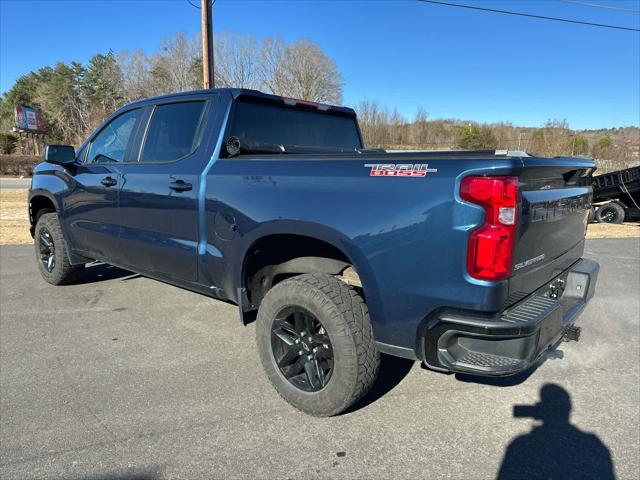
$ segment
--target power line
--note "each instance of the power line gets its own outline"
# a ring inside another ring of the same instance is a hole
[[[539,15],[488,8],[466,5],[445,2],[433,0],[416,0],[420,2],[445,6],[462,8],[481,11],[526,17],[539,19],[556,21],[568,23],[585,25],[597,27],[614,29],[638,32],[640,32],[640,29],[633,28],[614,25],[594,23],[556,17],[551,17]]]
[[[632,13],[640,13],[640,10],[633,9],[624,7],[620,7],[609,5],[588,3],[575,0],[557,0],[564,3],[569,3],[587,7],[606,9],[614,10]]]
[[[196,5],[195,5],[190,1],[192,0],[186,0],[187,2],[188,3],[193,7],[199,10],[200,10],[200,7]]]

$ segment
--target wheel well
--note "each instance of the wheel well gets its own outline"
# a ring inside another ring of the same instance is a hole
[[[243,285],[247,296],[245,310],[256,310],[268,290],[277,283],[289,277],[300,274],[318,272],[333,275],[341,275],[344,271],[349,273],[345,278],[345,282],[358,286],[362,285],[348,257],[341,251],[329,243],[310,237],[295,235],[272,235],[261,239],[254,243],[245,256],[243,275]]]
[[[52,212],[57,212],[54,203],[48,198],[44,196],[35,196],[30,200],[29,205],[29,211],[30,223],[33,231],[33,229],[39,218],[42,214]]]

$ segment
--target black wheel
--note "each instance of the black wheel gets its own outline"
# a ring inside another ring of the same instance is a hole
[[[289,306],[281,310],[277,315],[271,326],[271,347],[274,358],[280,372],[291,383],[303,391],[314,392],[322,390],[330,380],[333,369],[333,352],[331,341],[323,324],[310,312],[301,306]]]
[[[353,288],[331,276],[319,274],[305,274],[288,279],[279,283],[270,290],[262,301],[258,314],[256,330],[258,350],[263,367],[270,381],[281,396],[294,407],[315,416],[330,416],[342,412],[366,394],[374,383],[378,371],[380,359],[372,334],[367,307],[362,298]]]
[[[610,202],[600,207],[596,212],[596,221],[603,223],[611,223],[618,224],[623,223],[625,216],[625,212],[622,206],[615,202]]]
[[[49,283],[56,285],[66,284],[72,282],[77,276],[78,272],[84,268],[84,265],[71,265],[67,254],[66,247],[61,231],[57,214],[53,213],[45,213],[39,217],[36,225],[34,237],[35,254],[42,277]]]

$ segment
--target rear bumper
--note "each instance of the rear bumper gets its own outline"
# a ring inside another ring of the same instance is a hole
[[[563,339],[565,333],[594,294],[600,265],[591,260],[581,259],[546,285],[509,309],[493,315],[485,315],[475,312],[451,309],[440,310],[426,325],[422,341],[422,359],[428,367],[442,371],[467,373],[488,376],[512,375],[528,369],[544,357],[545,353]]]

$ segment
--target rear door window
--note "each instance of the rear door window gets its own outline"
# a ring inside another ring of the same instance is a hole
[[[140,162],[168,162],[177,160],[190,154],[195,150],[199,138],[198,131],[205,103],[204,101],[193,101],[159,105],[155,106],[150,119],[140,158]]]

